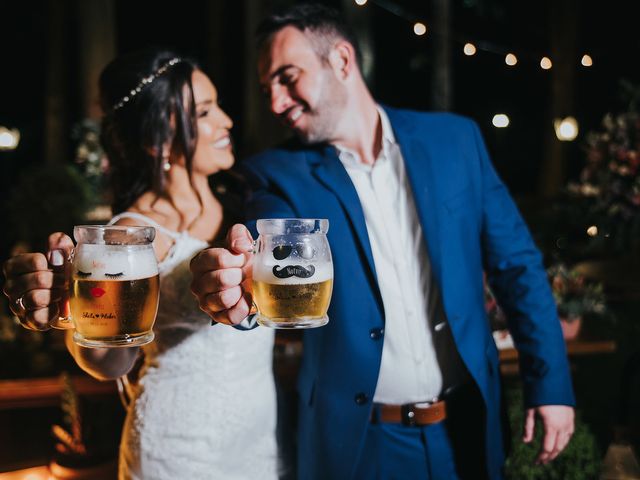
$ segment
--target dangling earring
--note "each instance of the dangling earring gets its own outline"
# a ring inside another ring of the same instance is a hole
[[[172,166],[169,160],[169,155],[163,155],[162,159],[163,161],[162,168],[164,172],[168,172],[170,171]]]

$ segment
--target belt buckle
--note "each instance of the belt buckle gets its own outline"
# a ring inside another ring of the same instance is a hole
[[[408,426],[415,426],[416,424],[414,404],[405,404],[401,406],[401,421],[403,425]]]

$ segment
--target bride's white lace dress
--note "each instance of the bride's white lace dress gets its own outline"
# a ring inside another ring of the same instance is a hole
[[[119,479],[188,480],[205,479],[277,479],[276,404],[272,365],[273,330],[261,327],[248,331],[242,331],[223,325],[212,326],[209,318],[199,310],[196,300],[189,290],[191,279],[189,260],[208,244],[186,234],[167,231],[148,218],[126,213],[127,217],[137,218],[160,229],[175,240],[174,246],[160,266],[161,290],[159,311],[154,328],[155,341],[144,347],[144,362],[124,426],[120,452]]]

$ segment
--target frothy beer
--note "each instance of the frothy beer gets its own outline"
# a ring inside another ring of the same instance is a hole
[[[253,296],[260,314],[274,321],[280,321],[321,318],[326,316],[331,297],[333,282],[333,271],[332,266],[329,262],[319,263],[313,262],[308,264],[298,265],[288,265],[282,262],[275,264],[266,262],[261,264],[254,265],[253,278]],[[290,275],[285,278],[278,278],[277,273],[289,271]],[[314,272],[309,275],[310,270]]]
[[[87,340],[99,341],[137,338],[151,332],[157,311],[159,296],[159,276],[154,251],[148,246],[134,245],[79,244],[74,255],[70,304],[71,314],[77,334]]]

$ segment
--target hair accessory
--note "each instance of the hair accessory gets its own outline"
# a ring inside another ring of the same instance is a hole
[[[148,76],[143,78],[131,91],[115,104],[112,108],[113,111],[117,111],[131,100],[147,86],[153,82],[158,77],[165,73],[168,68],[182,61],[182,59],[178,57],[174,57],[160,67],[154,72]]]

